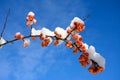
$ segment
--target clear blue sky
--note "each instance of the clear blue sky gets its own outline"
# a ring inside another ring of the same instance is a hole
[[[50,30],[54,30],[55,27],[59,26],[65,29],[69,25],[71,20],[75,17],[79,17],[83,19],[86,15],[91,14],[91,17],[90,17],[85,21],[86,29],[85,31],[81,33],[84,38],[84,42],[88,43],[89,45],[93,45],[96,47],[96,51],[100,53],[101,55],[105,57],[106,61],[106,67],[105,71],[99,74],[95,75],[92,74],[87,71],[87,68],[82,68],[78,61],[78,58],[80,54],[74,55],[72,54],[72,50],[65,48],[63,44],[59,46],[55,47],[51,44],[49,47],[43,48],[40,45],[41,41],[39,41],[39,39],[35,41],[31,41],[31,46],[24,48],[22,46],[22,41],[19,41],[12,44],[9,44],[0,49],[0,80],[119,80],[119,73],[120,69],[119,60],[120,52],[119,48],[120,42],[120,1],[118,0],[0,0],[0,31],[1,31],[5,18],[7,12],[9,7],[11,10],[10,15],[8,20],[7,25],[5,32],[2,36],[7,40],[9,40],[14,38],[14,34],[19,31],[23,34],[25,35],[29,34],[29,28],[25,26],[25,19],[29,11],[33,11],[36,15],[36,19],[38,20],[38,24],[34,26],[36,29],[40,29],[43,27],[49,28]]]

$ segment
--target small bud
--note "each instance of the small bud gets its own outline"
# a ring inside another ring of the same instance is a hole
[[[36,40],[36,37],[32,37],[32,40]]]
[[[24,39],[24,42],[23,47],[26,47],[30,45],[30,40],[28,39]]]
[[[24,36],[19,33],[21,32],[17,32],[14,37],[17,39],[22,39]]]

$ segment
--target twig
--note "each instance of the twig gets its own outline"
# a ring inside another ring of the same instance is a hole
[[[88,15],[84,17],[83,21],[86,21],[91,15],[92,14],[88,14]]]
[[[10,9],[9,7],[8,12],[3,26],[2,31],[0,35],[1,38],[5,30],[8,18],[8,17],[10,13]]]
[[[40,35],[36,35],[32,36],[33,35],[28,35],[26,36],[25,36],[21,39],[14,39],[7,41],[5,42],[7,43],[0,44],[0,46],[2,46],[16,41],[26,39],[24,38],[36,37],[40,37]],[[62,41],[67,42],[63,39],[55,36],[48,36],[46,37],[52,37],[50,38],[55,39],[64,40]]]
[[[30,36],[32,32],[32,28],[33,28],[31,24],[30,31]]]
[[[75,43],[72,44],[77,47],[80,53],[81,52],[82,52],[79,46]]]
[[[91,59],[89,60],[93,62],[92,63],[95,65],[95,69],[96,68],[100,67],[98,63]]]
[[[67,35],[65,39],[67,39],[75,29],[74,27],[68,35]]]

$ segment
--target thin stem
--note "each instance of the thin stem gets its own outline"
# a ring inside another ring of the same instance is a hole
[[[9,7],[8,12],[3,26],[2,31],[0,35],[1,38],[5,30],[8,18],[8,17],[10,13],[10,9]]]
[[[24,38],[36,37],[40,37],[40,35],[33,35],[35,36],[31,35],[27,35],[29,36],[25,36],[21,39],[14,39],[7,41],[5,42],[7,43],[0,44],[0,46],[2,46],[16,41],[26,39]],[[53,39],[57,39],[65,41],[64,39],[54,36],[50,36],[46,35],[47,37],[51,37]]]
[[[67,35],[65,39],[67,39],[75,29],[74,27],[68,35]]]
[[[32,28],[33,28],[31,24],[30,31],[30,36],[32,32]]]
[[[80,52],[82,52],[79,46],[75,43],[72,44],[77,47]]]
[[[53,39],[57,39],[65,41],[65,39],[57,37],[58,36],[50,36],[46,35],[46,37],[51,37]]]
[[[92,60],[92,62],[95,66],[95,68],[96,68],[100,67],[97,62],[94,61],[95,60],[90,59],[91,62]]]
[[[90,14],[89,13],[86,17],[85,15],[85,18],[82,20],[85,21],[92,15]]]
[[[1,46],[5,45],[11,43],[12,43],[16,41],[21,40],[26,38],[33,37],[30,35],[26,36],[25,36],[21,39],[14,39],[7,41],[5,42],[7,43],[1,44],[0,45]]]

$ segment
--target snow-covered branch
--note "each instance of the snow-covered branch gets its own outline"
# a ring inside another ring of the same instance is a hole
[[[43,28],[39,30],[37,30],[33,27],[32,26],[37,23],[37,20],[35,18],[35,14],[33,12],[29,12],[27,17],[26,18],[26,26],[31,27],[31,30],[29,35],[25,36],[19,32],[18,32],[14,35],[14,39],[12,40],[6,40],[2,38],[4,37],[0,37],[0,47],[1,47],[10,43],[12,43],[16,41],[21,40],[23,41],[23,47],[26,47],[30,45],[30,39],[31,37],[33,41],[34,39],[35,41],[36,37],[39,37],[40,40],[42,40],[41,46],[44,47],[45,47],[49,46],[52,42],[53,40],[54,42],[54,46],[56,46],[62,44],[64,42],[66,47],[71,48],[69,49],[74,49],[73,52],[73,54],[78,54],[76,53],[80,52],[82,53],[79,58],[80,59],[78,59],[80,63],[83,67],[87,67],[85,66],[90,65],[90,68],[89,66],[88,71],[94,74],[96,74],[103,71],[105,68],[105,61],[104,57],[102,57],[99,53],[98,54],[95,50],[94,46],[90,46],[83,42],[83,38],[79,33],[85,30],[85,25],[83,20],[77,17],[76,17],[71,21],[70,26],[69,26],[65,29],[64,29],[60,27],[56,27],[54,31],[52,31],[46,28]]]

